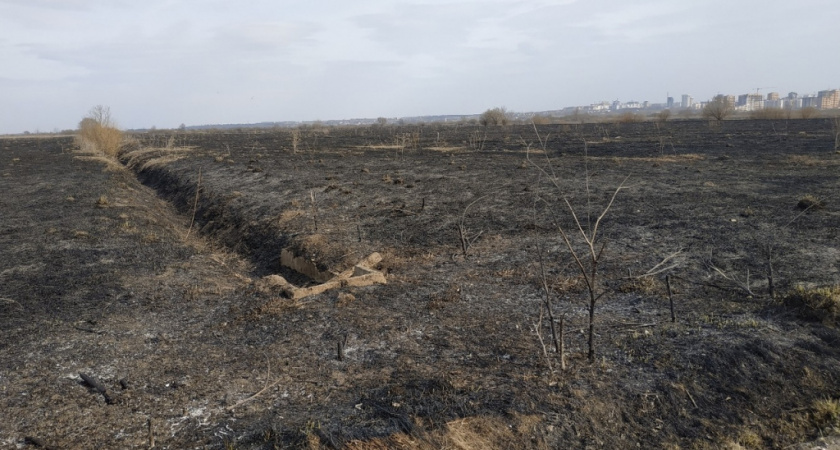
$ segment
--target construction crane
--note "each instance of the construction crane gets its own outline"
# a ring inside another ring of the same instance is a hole
[[[758,94],[760,90],[765,89],[774,89],[777,87],[760,87],[756,88],[756,94]]]

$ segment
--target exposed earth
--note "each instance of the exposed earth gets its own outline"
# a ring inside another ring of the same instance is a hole
[[[816,120],[639,123],[496,127],[441,125],[143,133],[129,136],[118,161],[81,151],[72,137],[13,137],[0,140],[0,448],[311,448],[671,448],[838,448],[814,440],[835,433],[840,423],[840,302],[814,307],[805,294],[840,286],[840,162],[830,121]],[[307,259],[323,273],[340,273],[375,252],[388,283],[361,287],[343,286],[300,299],[289,299],[274,281],[280,277],[302,288],[319,283],[279,264],[283,248]],[[587,249],[564,197],[584,230],[591,230],[600,214],[596,250],[602,249],[594,321],[594,358],[588,358],[588,290],[560,231],[580,255]],[[553,343],[545,291],[557,329],[564,318],[565,370]],[[675,322],[672,318],[665,275],[671,283]]]

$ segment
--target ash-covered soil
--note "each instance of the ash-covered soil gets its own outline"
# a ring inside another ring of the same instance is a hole
[[[840,285],[840,156],[834,152],[831,125],[820,120],[565,125],[487,129],[461,125],[141,134],[125,147],[119,162],[77,153],[71,138],[0,140],[0,349],[0,447],[113,448],[698,448],[785,448],[830,432],[838,420],[824,417],[818,405],[840,399],[840,334],[829,311],[814,311],[784,300],[791,290]],[[276,273],[301,286],[311,282],[278,264],[283,248],[290,248],[328,270],[341,272],[374,251],[382,254],[388,285],[340,289],[296,301],[286,299],[263,278]],[[595,359],[587,359],[588,306],[585,285],[557,228],[567,231],[577,252],[585,250],[567,199],[583,228],[592,227],[618,187],[622,187],[597,228],[604,247],[595,320]],[[545,351],[535,331],[544,298],[543,271],[556,322],[565,317],[566,371],[552,345],[548,317],[540,325]],[[672,323],[664,278],[670,275],[676,318]],[[106,389],[107,397],[81,378],[94,376]],[[770,297],[770,265],[775,297]]]

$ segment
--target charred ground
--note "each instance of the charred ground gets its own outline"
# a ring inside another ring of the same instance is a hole
[[[725,445],[780,448],[812,438],[838,424],[821,419],[815,403],[840,398],[840,334],[826,311],[811,311],[782,299],[792,289],[840,284],[840,157],[834,153],[830,124],[821,120],[612,124],[501,127],[441,126],[334,128],[136,135],[117,163],[76,152],[71,138],[1,140],[0,186],[3,190],[0,277],[2,346],[0,446],[15,447],[30,438],[55,447],[148,448],[150,429],[157,448],[210,447],[466,447],[716,448]],[[326,268],[345,268],[374,251],[381,253],[389,285],[332,291],[296,302],[282,298],[262,277],[277,273],[301,285],[308,281],[278,266],[282,248],[293,248]],[[582,282],[556,229],[576,226],[562,199],[567,197],[583,222],[601,211],[618,185],[630,176],[602,223],[604,294],[596,313],[596,361],[586,360],[586,308]],[[556,371],[559,357],[551,351],[552,373],[534,331],[542,299],[539,253],[544,253],[554,312],[565,316],[568,371]],[[671,324],[662,273],[640,277],[669,255],[677,321]],[[79,373],[92,374],[108,389],[113,405],[80,379]],[[772,256],[776,300],[768,297],[768,256]],[[751,295],[720,273],[745,280],[749,270]],[[799,202],[808,195],[822,203],[803,211]],[[465,255],[462,234],[472,241]]]

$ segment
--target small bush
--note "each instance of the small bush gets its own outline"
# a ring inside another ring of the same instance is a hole
[[[791,307],[799,309],[808,316],[831,323],[835,323],[840,315],[840,285],[826,287],[810,288],[799,286],[793,291],[787,294],[784,300],[785,304]]]
[[[122,132],[115,125],[111,117],[109,108],[100,105],[92,108],[88,115],[80,123],[76,138],[78,145],[83,149],[88,149],[112,157],[116,157],[123,139]]]

